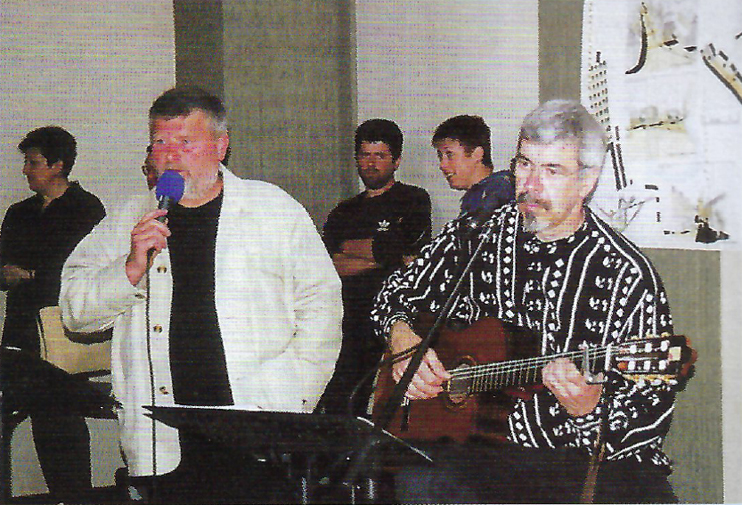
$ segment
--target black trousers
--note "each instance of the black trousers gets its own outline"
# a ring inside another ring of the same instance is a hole
[[[383,353],[384,345],[375,334],[370,320],[369,311],[355,309],[347,309],[343,322],[343,338],[340,352],[333,375],[317,407],[326,414],[348,415],[368,417],[366,413],[371,395],[375,369]]]
[[[3,360],[0,370],[0,381],[2,381],[4,398],[2,407],[3,423],[3,450],[9,449],[12,431],[19,420],[16,410],[30,416],[33,438],[41,469],[53,501],[67,501],[84,502],[91,488],[90,436],[85,417],[75,409],[77,405],[59,397],[64,390],[63,384],[50,383],[46,376],[38,376],[20,365],[24,362],[7,361]],[[3,455],[8,466],[10,461],[9,455]],[[5,468],[5,475],[10,475],[10,468]]]
[[[65,501],[74,500],[83,501],[91,489],[90,439],[89,432],[85,419],[79,416],[34,414],[31,418],[32,433],[41,469],[51,496],[54,500]]]
[[[579,451],[565,449],[553,450],[529,449],[512,444],[492,445],[452,444],[421,446],[435,461],[435,466],[407,468],[398,473],[395,480],[397,498],[402,503],[579,503],[589,464],[589,456]],[[649,462],[641,463],[632,459],[600,464],[594,498],[594,503],[678,503],[665,473]]]

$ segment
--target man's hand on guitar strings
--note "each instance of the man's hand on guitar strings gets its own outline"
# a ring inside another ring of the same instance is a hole
[[[405,394],[408,399],[415,400],[433,398],[443,391],[442,384],[452,376],[446,370],[433,349],[428,349]],[[397,354],[418,345],[422,339],[412,330],[408,324],[402,321],[397,321],[392,328],[390,338],[390,346],[393,354]],[[411,359],[407,358],[394,364],[391,369],[394,381],[399,382]]]
[[[555,395],[557,399],[569,414],[575,417],[586,415],[594,410],[598,403],[602,392],[602,384],[589,384],[585,377],[571,361],[565,358],[559,358],[545,365],[542,371],[542,380],[544,385]]]

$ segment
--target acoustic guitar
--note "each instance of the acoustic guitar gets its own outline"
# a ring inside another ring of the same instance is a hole
[[[442,329],[435,345],[436,353],[452,377],[444,386],[444,391],[433,399],[406,401],[398,410],[387,428],[389,432],[403,439],[432,440],[447,438],[461,442],[473,435],[502,441],[506,435],[506,419],[517,397],[527,397],[540,387],[541,370],[548,362],[560,357],[569,359],[579,368],[594,374],[610,370],[616,371],[629,380],[659,381],[672,383],[687,375],[696,358],[696,353],[685,336],[665,334],[634,339],[620,344],[588,348],[545,356],[510,359],[513,339],[512,332],[496,319],[485,318],[460,331]],[[381,369],[377,379],[372,417],[377,421],[396,383],[392,378],[391,365]]]

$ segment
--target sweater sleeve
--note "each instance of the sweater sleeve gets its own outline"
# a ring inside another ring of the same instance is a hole
[[[612,370],[607,375],[602,397],[593,413],[578,417],[569,416],[550,391],[538,392],[531,400],[520,400],[509,420],[510,436],[512,441],[528,447],[553,447],[568,446],[594,451],[600,425],[603,424],[607,460],[613,460],[634,457],[640,460],[649,458],[657,465],[669,467],[669,461],[660,450],[663,441],[669,429],[675,400],[675,395],[682,382],[667,382],[644,380],[632,381]],[[631,298],[633,309],[624,326],[626,333],[622,340],[634,335],[644,338],[649,333],[660,334],[664,332],[672,333],[672,324],[666,294],[659,284],[656,288],[639,287]]]
[[[439,313],[446,295],[450,288],[452,275],[457,265],[457,254],[450,254],[451,250],[457,247],[454,231],[456,227],[453,222],[446,225],[432,243],[422,249],[420,256],[406,268],[395,271],[385,282],[377,296],[371,316],[379,336],[386,339],[392,324],[399,319],[412,324],[420,312]]]

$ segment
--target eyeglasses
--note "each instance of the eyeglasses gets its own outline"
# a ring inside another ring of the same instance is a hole
[[[518,174],[522,176],[527,176],[532,172],[538,170],[544,175],[550,178],[569,178],[580,173],[581,165],[576,168],[562,165],[557,163],[553,164],[543,164],[537,165],[524,156],[516,155],[511,161],[510,167],[513,174]]]
[[[154,142],[147,147],[148,154],[152,153],[159,154],[169,150],[172,150],[183,153],[190,153],[200,148],[204,144],[210,142],[210,140],[197,140],[181,139],[183,140],[173,142],[157,141]]]

